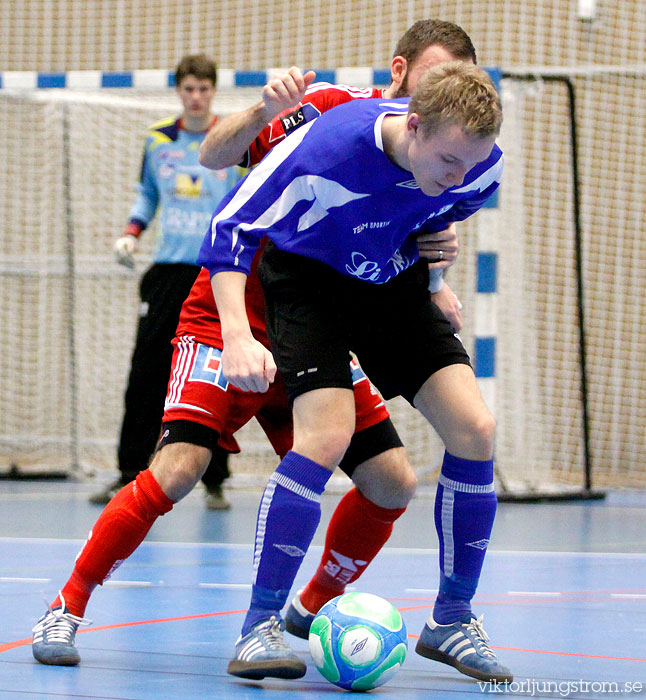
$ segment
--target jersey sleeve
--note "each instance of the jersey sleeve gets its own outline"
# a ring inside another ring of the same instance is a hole
[[[139,181],[137,185],[138,195],[131,209],[129,217],[129,222],[139,224],[144,230],[154,217],[159,203],[159,192],[157,184],[151,164],[154,141],[153,137],[149,136],[146,142],[143,154]]]
[[[495,146],[492,154],[477,170],[475,179],[454,191],[464,193],[464,196],[456,201],[448,210],[426,222],[421,228],[428,231],[435,232],[442,231],[451,223],[464,220],[480,209],[499,187],[503,170],[504,160],[502,152]]]
[[[289,134],[333,107],[355,99],[381,97],[383,90],[372,88],[357,88],[349,86],[318,82],[309,86],[302,101],[296,106],[283,111],[266,126],[251,144],[240,166],[247,168],[256,165],[272,148]]]
[[[215,213],[201,247],[197,262],[212,273],[231,270],[249,274],[254,256],[259,246],[261,239],[277,228],[291,232],[298,231],[305,218],[305,214],[312,206],[315,196],[309,175],[312,164],[306,157],[299,158],[298,148],[310,128],[302,129],[249,173],[239,186],[223,199]]]

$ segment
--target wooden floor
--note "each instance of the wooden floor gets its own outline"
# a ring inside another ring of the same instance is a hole
[[[51,600],[70,574],[73,561],[100,510],[86,501],[93,485],[61,482],[22,482],[0,481],[0,698],[98,698],[114,700],[187,700],[249,698],[267,697],[277,700],[324,696],[343,692],[326,682],[312,665],[306,642],[286,635],[291,645],[308,664],[307,676],[297,681],[244,682],[225,673],[248,601],[255,516],[259,494],[230,492],[231,511],[208,512],[198,489],[155,525],[148,539],[91,600],[86,615],[95,622],[76,636],[83,662],[76,668],[47,667],[34,662],[30,650],[31,628],[44,609],[43,596]],[[485,625],[500,659],[514,671],[515,681],[505,692],[517,697],[580,698],[644,697],[646,690],[646,497],[644,493],[610,493],[604,501],[533,505],[501,504],[474,611],[485,614]],[[415,655],[413,647],[430,609],[437,584],[437,542],[432,521],[432,498],[416,498],[397,524],[391,541],[355,587],[387,597],[402,611],[409,634],[409,655],[403,667],[389,684],[371,693],[377,698],[458,700],[501,691],[462,676],[451,668]],[[302,586],[318,564],[325,525],[339,497],[324,496],[322,525],[295,583]]]

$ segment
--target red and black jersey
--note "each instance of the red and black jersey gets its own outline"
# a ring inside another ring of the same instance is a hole
[[[335,85],[324,82],[317,82],[309,86],[302,100],[297,106],[289,108],[277,116],[267,125],[250,146],[241,164],[244,167],[250,167],[257,164],[273,147],[290,133],[304,124],[311,121],[333,107],[356,99],[377,98],[383,97],[383,89],[371,88],[359,88],[343,85]]]
[[[335,106],[357,99],[383,98],[383,89],[363,88],[319,82],[310,85],[299,105],[286,110],[267,125],[251,145],[245,157],[245,167],[255,165],[278,143],[294,130]],[[208,271],[203,268],[183,306],[176,336],[192,336],[199,342],[222,349],[222,342],[220,320],[214,300]],[[247,313],[253,335],[260,342],[269,347],[265,326],[265,312],[263,291],[257,273],[257,266],[265,244],[264,240],[252,263],[246,286],[245,296]]]
[[[185,336],[193,336],[197,342],[221,349],[223,345],[220,321],[212,290],[209,273],[206,268],[202,268],[188,296],[183,305],[176,333],[176,337]],[[265,309],[263,292],[257,272],[258,263],[267,240],[263,240],[254,258],[249,275],[246,282],[245,295],[246,310],[253,336],[269,349],[269,342],[266,334],[265,323]]]

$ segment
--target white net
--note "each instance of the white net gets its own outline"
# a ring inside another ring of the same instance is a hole
[[[115,264],[111,246],[122,230],[133,200],[146,126],[178,110],[173,90],[160,94],[116,95],[42,91],[0,95],[0,114],[5,131],[0,146],[0,159],[5,165],[0,174],[0,198],[4,215],[0,257],[0,282],[5,303],[0,327],[3,357],[2,382],[0,452],[1,463],[27,469],[67,470],[77,462],[86,473],[115,466],[115,438],[120,427],[123,394],[137,319],[139,276]],[[220,101],[232,111],[250,105],[250,91],[239,90]],[[154,225],[141,240],[140,272],[149,261],[155,234]]]
[[[12,138],[2,139],[4,169],[0,186],[6,216],[0,280],[8,307],[3,315],[2,341],[9,364],[3,378],[3,430],[0,439],[0,459],[23,469],[70,469],[77,463],[82,475],[115,468],[115,448],[136,321],[138,276],[115,264],[110,247],[127,216],[138,171],[140,150],[146,126],[177,109],[174,92],[103,91],[99,92],[41,91],[0,95],[1,123],[11,126]],[[495,227],[499,250],[498,348],[495,411],[498,419],[497,468],[500,481],[514,491],[580,487],[583,467],[571,173],[569,163],[570,143],[566,93],[557,87],[504,80],[505,127],[500,140],[506,155],[506,175],[497,212],[483,212],[459,227],[463,247],[460,261],[450,273],[450,282],[465,306],[464,344],[473,351],[475,292],[476,244],[482,225]],[[388,405],[421,479],[434,484],[443,446],[421,418],[401,399]],[[257,425],[252,422],[239,436],[244,453],[233,460],[234,484],[261,484],[277,461]],[[221,113],[240,109],[256,100],[258,88],[231,90],[217,96]],[[147,232],[139,259],[141,273],[149,258],[155,230]],[[610,482],[612,470],[596,473],[595,484]],[[623,483],[632,483],[629,470]]]
[[[132,70],[172,67],[184,53],[202,51],[214,56],[222,69],[251,70],[293,64],[321,69],[355,65],[387,69],[396,40],[415,19],[433,16],[460,23],[472,37],[482,65],[500,65],[505,71],[558,72],[571,76],[577,93],[583,238],[583,277],[586,305],[593,486],[645,487],[646,415],[646,340],[645,317],[646,239],[643,235],[646,119],[646,6],[639,0],[616,3],[598,0],[596,21],[579,20],[576,1],[538,0],[516,3],[493,0],[303,0],[299,3],[246,0],[159,0],[154,11],[139,1],[0,0],[5,29],[0,47],[0,66],[11,71]],[[110,248],[127,215],[146,125],[175,111],[175,95],[151,94],[128,99],[115,94],[73,95],[63,103],[51,93],[13,95],[0,91],[3,234],[0,241],[0,280],[3,296],[0,455],[1,464],[67,469],[77,458],[84,471],[112,468],[137,309],[137,278],[114,265]],[[514,488],[564,488],[582,484],[581,421],[567,97],[561,84],[536,85],[506,80],[504,145],[508,161],[499,214],[481,223],[467,222],[461,229],[462,255],[449,280],[465,304],[465,345],[473,350],[475,245],[483,227],[495,229],[500,248],[496,404],[499,477]],[[419,470],[432,478],[442,452],[430,432],[402,402],[393,402],[393,415]],[[252,427],[245,431],[245,454],[233,464],[238,473],[267,472],[275,462]],[[257,89],[217,95],[220,112],[257,97]],[[153,238],[148,232],[140,263],[144,266]]]

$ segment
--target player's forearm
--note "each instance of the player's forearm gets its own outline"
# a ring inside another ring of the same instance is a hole
[[[210,129],[200,147],[199,158],[200,164],[211,169],[220,169],[241,163],[249,146],[260,133],[274,115],[269,115],[263,101],[240,113],[229,116],[217,121],[214,127]]]
[[[212,275],[211,284],[221,324],[223,341],[225,345],[230,341],[234,342],[238,339],[252,336],[246,311],[245,298],[245,290],[247,275],[241,272],[233,271],[222,271]]]

